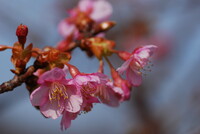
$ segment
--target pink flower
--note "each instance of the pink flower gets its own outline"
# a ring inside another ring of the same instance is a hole
[[[80,0],[78,7],[73,9],[68,12],[70,16],[68,18],[61,21],[58,27],[59,32],[62,36],[66,38],[69,36],[73,35],[73,36],[76,40],[79,36],[79,32],[74,23],[74,21],[80,12],[84,12],[86,14],[90,17],[97,22],[101,22],[106,20],[111,16],[112,12],[112,6],[107,1],[103,0]]]
[[[74,78],[74,84],[79,88],[81,92],[83,97],[83,101],[82,110],[87,112],[91,110],[93,106],[92,104],[95,103],[99,103],[98,97],[99,98],[101,102],[110,106],[118,106],[122,99],[123,93],[122,89],[114,86],[112,82],[110,82],[109,78],[105,75],[101,73],[96,73],[88,74],[78,73]]]
[[[78,89],[79,88],[81,92],[83,97],[83,101],[82,110],[88,112],[92,109],[93,105],[93,103],[99,103],[98,97],[97,99],[94,95],[97,91],[98,86],[99,86],[101,81],[100,80],[99,76],[97,75],[100,73],[95,73],[89,74],[79,73],[81,74],[77,74],[74,78],[73,81],[75,85],[76,85]]]
[[[118,87],[115,87],[113,83],[114,82],[111,82],[107,76],[101,73],[98,73],[98,75],[100,79],[100,86],[99,84],[98,89],[96,93],[95,92],[95,96],[99,96],[98,97],[101,101],[103,103],[110,106],[115,107],[119,106],[120,102],[124,101],[123,100],[124,93],[122,89]]]
[[[106,20],[111,16],[112,12],[112,7],[110,3],[105,0],[81,0],[79,3],[78,7],[80,10],[80,11],[88,13],[92,19],[98,22],[101,22]]]
[[[123,100],[124,93],[122,89],[118,87],[115,87],[113,84],[113,82],[109,82],[109,80],[105,85],[103,84],[98,88],[98,92],[94,95],[98,96],[102,103],[103,103],[109,106],[115,107],[119,106],[120,102],[124,101]]]
[[[149,60],[149,59],[152,55],[157,47],[153,45],[147,45],[147,46],[136,48],[126,61],[125,61],[123,65],[116,70],[121,74],[126,71],[126,75],[127,79],[133,86],[137,86],[141,85],[142,81],[142,74],[141,70],[148,64]]]
[[[55,68],[51,70],[44,73],[39,77],[38,84],[40,84],[40,86],[35,90],[31,93],[30,99],[33,106],[39,106],[41,112],[44,116],[49,117],[55,119],[61,115],[62,115],[63,111],[74,113],[78,112],[80,110],[82,103],[82,97],[80,92],[76,87],[76,86],[70,83],[70,80],[65,79],[66,74],[65,73],[62,69],[58,68]]]

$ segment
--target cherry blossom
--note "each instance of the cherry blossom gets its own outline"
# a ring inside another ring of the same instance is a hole
[[[99,103],[99,102],[98,98],[93,95],[97,92],[98,85],[99,86],[101,81],[98,75],[100,73],[95,73],[89,74],[79,73],[81,74],[77,74],[74,78],[73,81],[75,85],[76,85],[78,89],[79,88],[81,92],[83,97],[83,101],[82,110],[86,112],[88,112],[92,109],[93,105],[93,103]]]
[[[98,96],[102,103],[106,104],[107,105],[113,107],[115,107],[119,106],[120,102],[122,102],[122,98],[124,93],[122,89],[118,87],[115,87],[113,84],[113,82],[107,82],[106,84],[101,86],[101,87],[98,88],[98,92],[95,94]]]
[[[108,19],[111,15],[112,13],[112,7],[110,3],[105,0],[81,0],[78,5],[79,10],[85,12],[89,14],[91,18],[98,22],[104,21]]]
[[[129,57],[122,65],[122,66],[117,69],[117,70],[121,75],[124,72],[126,72],[126,76],[128,81],[134,86],[138,86],[141,85],[142,81],[142,74],[141,70],[148,64],[149,60],[149,59],[152,55],[157,47],[154,45],[147,45],[147,46],[136,48]]]
[[[101,102],[109,106],[115,107],[119,106],[120,102],[122,102],[123,98],[122,98],[124,95],[124,93],[122,89],[118,87],[115,87],[114,84],[106,75],[100,73],[97,75],[99,75],[101,82],[101,83],[98,88],[97,92],[94,94],[99,98]]]
[[[82,97],[80,92],[76,87],[75,85],[71,84],[70,85],[70,80],[65,79],[66,74],[65,73],[62,69],[58,68],[55,68],[51,70],[44,73],[39,77],[38,84],[40,85],[37,89],[33,91],[30,97],[31,103],[35,106],[39,106],[41,112],[44,116],[49,117],[55,119],[61,115],[62,115],[63,111],[74,113],[78,112],[80,110],[82,102]]]

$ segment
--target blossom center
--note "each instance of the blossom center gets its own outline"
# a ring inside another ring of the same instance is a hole
[[[51,85],[51,89],[49,93],[49,97],[50,101],[57,100],[58,101],[63,98],[64,99],[68,99],[68,95],[67,90],[65,86],[65,85],[62,84],[57,82],[53,82]]]
[[[141,63],[139,61],[135,60],[131,62],[130,67],[134,70],[141,71],[139,70],[143,69],[143,67]]]

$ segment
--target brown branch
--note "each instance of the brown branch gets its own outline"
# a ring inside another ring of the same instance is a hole
[[[45,67],[48,64],[43,63],[41,66],[36,60],[34,64],[34,65],[28,67],[23,74],[17,75],[14,76],[13,79],[10,80],[1,84],[0,87],[0,94],[5,93],[3,92],[13,91],[14,89],[15,88],[19,86],[26,81],[26,79],[32,75],[33,75],[33,74],[37,69]]]
[[[29,66],[27,70],[24,74],[18,75],[20,76],[16,75],[12,78],[14,79],[8,80],[10,81],[4,82],[4,83],[0,85],[0,94],[6,92],[11,91],[16,87],[20,86],[26,79],[26,78],[30,76],[35,72],[35,68],[34,66],[30,66],[30,68]]]

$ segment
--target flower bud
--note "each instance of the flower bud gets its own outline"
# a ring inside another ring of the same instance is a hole
[[[20,24],[17,28],[16,32],[16,36],[19,36],[17,37],[21,36],[26,37],[28,33],[28,27],[25,25]]]
[[[20,24],[17,28],[16,33],[16,35],[18,38],[19,43],[23,45],[22,46],[23,48],[26,41],[26,37],[28,33],[28,27],[25,25]]]

